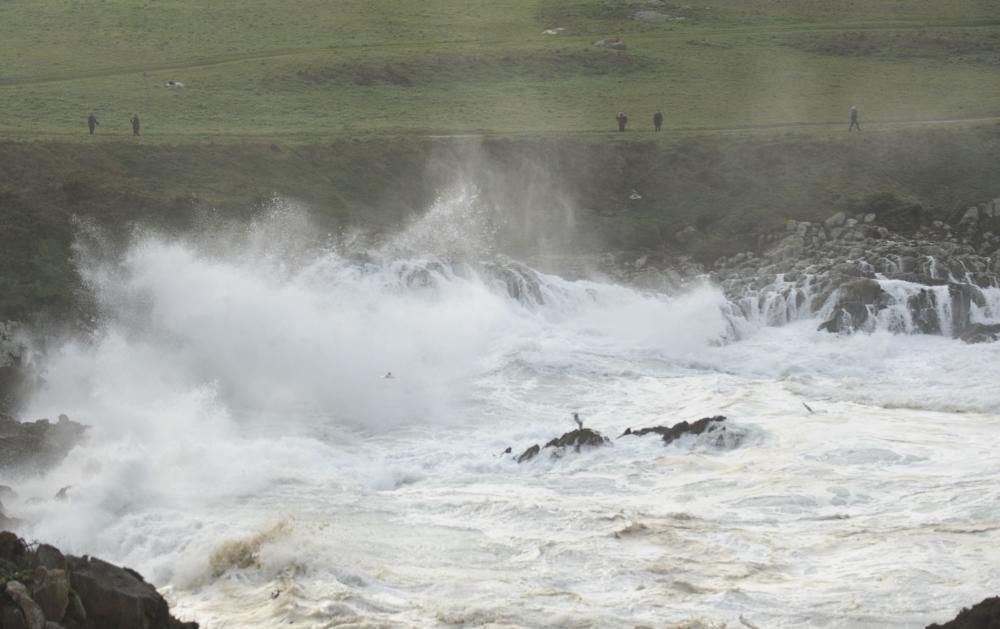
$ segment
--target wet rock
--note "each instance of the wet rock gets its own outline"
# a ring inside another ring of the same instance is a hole
[[[85,557],[69,557],[68,562],[71,573],[72,588],[82,602],[89,622],[104,629],[171,629],[185,625],[170,616],[166,601],[135,571],[113,565],[100,559]]]
[[[852,332],[862,327],[869,318],[869,307],[878,305],[884,292],[878,282],[870,279],[861,279],[844,284],[838,289],[837,300],[833,313],[829,319],[820,325],[819,329],[835,333]]]
[[[65,570],[68,566],[64,555],[56,547],[46,544],[39,544],[35,551],[35,557],[38,565],[53,570]]]
[[[15,467],[33,470],[41,470],[56,464],[81,440],[86,431],[86,427],[63,416],[54,424],[45,419],[32,422],[19,422],[12,417],[0,414],[0,468],[11,468]]]
[[[910,311],[914,327],[918,332],[925,334],[939,334],[941,330],[940,322],[936,302],[936,295],[932,292],[922,288],[917,294],[908,298],[907,307]]]
[[[846,213],[841,211],[834,214],[826,219],[823,223],[828,227],[838,227],[844,224],[847,218]]]
[[[671,426],[659,426],[647,427],[635,430],[629,428],[620,436],[643,436],[651,433],[660,434],[664,444],[669,444],[686,435],[700,435],[714,427],[721,427],[722,422],[726,421],[726,416],[715,416],[697,420],[692,423],[685,421],[680,422]]]
[[[29,629],[45,629],[46,619],[45,615],[41,608],[31,597],[26,587],[18,581],[7,581],[5,588],[7,595],[11,597],[20,610],[25,621],[25,626]]]
[[[542,449],[553,448],[552,456],[558,458],[569,448],[578,453],[582,447],[599,447],[609,444],[610,440],[599,432],[586,428],[581,428],[570,432],[565,433],[559,437],[551,440],[541,447],[536,444],[525,450],[516,460],[520,463],[531,460],[540,453]]]
[[[579,451],[582,446],[597,447],[607,444],[609,440],[598,432],[587,428],[581,428],[564,434],[560,437],[549,441],[544,447],[547,448],[567,448],[572,447],[575,451]]]
[[[517,463],[522,463],[528,461],[532,459],[539,454],[540,450],[540,446],[536,444],[526,449],[526,450],[516,458]]]
[[[991,597],[984,600],[970,608],[963,608],[953,620],[940,624],[931,624],[925,629],[994,629],[1000,626],[1000,597]]]
[[[60,569],[54,569],[50,570],[40,566],[36,569],[31,592],[31,596],[44,613],[44,617],[48,620],[57,622],[63,619],[68,605],[69,581],[65,571]]]
[[[993,342],[1000,340],[1000,324],[990,324],[974,323],[968,325],[958,334],[958,338],[964,342],[971,344]]]
[[[23,614],[16,605],[3,606],[0,610],[0,626],[4,629],[28,629],[27,622]]]

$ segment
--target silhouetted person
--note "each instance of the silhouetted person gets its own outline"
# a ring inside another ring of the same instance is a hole
[[[575,422],[578,426],[578,428],[582,430],[583,428],[583,424],[578,412],[573,412],[572,415]]]
[[[662,127],[663,117],[661,112],[658,111],[654,113],[653,118],[654,129],[656,132],[660,132]]]
[[[627,122],[627,117],[625,113],[621,111],[617,113],[616,118],[618,124],[618,128],[619,132],[624,132]]]
[[[138,115],[134,113],[130,119],[134,137],[140,135],[140,121]]]
[[[87,122],[90,134],[93,135],[95,131],[96,127],[99,123],[95,115],[92,112],[88,117]]]
[[[850,110],[850,121],[849,132],[856,128],[860,131],[861,129],[859,122],[859,114],[858,110],[856,106],[852,106]]]

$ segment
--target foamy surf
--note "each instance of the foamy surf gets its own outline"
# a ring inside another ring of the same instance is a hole
[[[144,235],[119,260],[85,259],[85,273],[105,322],[95,338],[69,341],[47,362],[46,385],[27,415],[50,415],[67,410],[93,427],[90,441],[47,476],[25,483],[17,509],[30,523],[25,533],[78,553],[90,553],[135,567],[163,589],[177,610],[209,627],[340,626],[729,626],[794,627],[913,627],[995,592],[1000,584],[1000,499],[991,445],[1000,435],[1000,394],[994,385],[997,345],[965,346],[949,338],[892,334],[887,328],[856,336],[828,335],[781,304],[781,327],[766,327],[767,317],[738,318],[718,288],[697,284],[679,295],[665,295],[596,281],[570,281],[491,254],[478,259],[451,233],[435,245],[436,230],[421,225],[384,248],[360,253],[334,244],[298,252],[294,233],[271,239],[252,229],[225,245]],[[603,434],[725,413],[742,436],[737,448],[689,438],[666,447],[654,436],[614,440],[613,446],[520,465],[504,454],[572,430],[571,410]],[[44,499],[72,483],[66,503]]]

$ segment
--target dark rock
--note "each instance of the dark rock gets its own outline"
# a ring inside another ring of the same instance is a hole
[[[564,449],[571,448],[576,452],[580,451],[581,447],[599,447],[611,443],[609,439],[598,432],[587,428],[581,428],[564,434],[558,438],[553,439],[546,443],[544,448],[554,448],[553,456],[557,458]],[[520,463],[530,460],[539,454],[542,448],[535,444],[518,456],[516,460]]]
[[[1000,340],[1000,324],[984,324],[974,323],[964,327],[958,335],[958,338],[964,342],[969,344],[992,342]]]
[[[23,614],[16,605],[5,605],[0,610],[0,626],[4,629],[28,629],[28,624]]]
[[[40,566],[36,570],[31,591],[31,596],[41,609],[46,620],[58,622],[63,619],[68,605],[69,581],[65,570],[57,569],[50,570]]]
[[[984,600],[970,608],[963,608],[954,619],[943,624],[934,624],[928,625],[927,629],[997,629],[1000,625],[1000,597],[991,597]]]
[[[35,551],[35,556],[37,564],[48,569],[57,570],[65,570],[67,567],[67,563],[63,554],[56,548],[47,544],[40,544]]]
[[[13,467],[41,470],[56,464],[83,438],[86,427],[63,416],[54,424],[45,419],[32,422],[19,422],[10,416],[0,415],[0,468]]]
[[[88,621],[92,626],[104,629],[172,629],[183,625],[170,616],[167,604],[154,587],[145,582],[135,571],[118,567],[96,558],[69,556],[67,560],[71,573],[71,584],[74,591],[79,597],[86,612]]]
[[[844,332],[852,332],[860,328],[867,320],[869,316],[869,306],[878,306],[883,295],[883,290],[876,280],[868,279],[859,279],[845,284],[840,287],[834,312],[828,320],[820,325],[819,329],[835,333]]]
[[[604,445],[610,441],[598,432],[587,428],[581,428],[564,434],[560,437],[549,441],[544,447],[548,448],[552,447],[559,448],[573,447],[575,451],[579,451],[581,447],[585,446],[598,447]]]
[[[0,560],[21,566],[27,564],[29,553],[27,546],[23,540],[13,533],[8,531],[2,531],[0,534]]]
[[[29,629],[45,629],[46,619],[45,615],[40,606],[31,598],[26,587],[18,581],[11,581],[6,582],[6,592],[13,600],[21,612],[25,621],[25,626]]]
[[[971,307],[974,303],[979,308],[986,306],[986,300],[980,289],[972,284],[951,282],[948,286],[952,304],[952,329],[954,337],[970,323]]]
[[[540,446],[536,444],[527,449],[520,455],[516,459],[518,463],[522,463],[528,461],[532,459],[539,454],[540,450]]]
[[[695,435],[699,435],[727,419],[723,415],[700,419],[692,423],[685,421],[680,422],[669,427],[661,426],[646,427],[634,431],[630,428],[625,431],[621,436],[631,435],[638,436],[654,433],[661,435],[664,444],[669,444],[683,436],[688,434]]]
[[[926,334],[940,334],[941,330],[940,320],[937,309],[936,299],[936,295],[932,292],[922,288],[917,294],[913,295],[908,298],[907,307],[911,313],[914,328],[921,333]]]

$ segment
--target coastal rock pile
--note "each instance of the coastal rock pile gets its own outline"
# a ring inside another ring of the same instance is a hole
[[[609,444],[610,440],[597,431],[585,428],[580,428],[553,439],[546,443],[544,449],[553,448],[552,457],[559,458],[568,449],[577,452],[586,447],[599,447]],[[519,464],[532,459],[540,453],[542,448],[535,444],[524,451],[515,459]]]
[[[1000,320],[1000,199],[963,212],[956,226],[937,220],[922,225],[918,211],[909,223],[895,215],[886,216],[886,222],[906,232],[894,231],[880,223],[875,213],[849,216],[841,211],[822,222],[788,222],[785,232],[764,236],[762,254],[743,253],[716,261],[712,276],[747,319],[774,326],[807,317],[821,317],[820,329],[840,333],[884,329],[894,332],[936,334],[978,342],[994,340],[999,336],[993,322]]]
[[[85,426],[71,420],[65,415],[60,415],[57,422],[53,423],[46,419],[22,423],[9,416],[0,414],[0,469],[9,468],[19,468],[23,470],[36,471],[55,465],[82,439],[86,431]]]
[[[96,558],[64,556],[57,548],[44,544],[32,548],[12,532],[0,532],[0,626],[4,629],[197,629],[197,623],[179,621],[170,614],[166,601],[135,571],[115,566]]]
[[[1000,597],[991,597],[984,600],[970,608],[964,609],[951,621],[941,624],[931,624],[926,629],[994,629],[1000,626]]]
[[[669,427],[663,426],[647,427],[635,430],[628,428],[619,438],[626,436],[643,436],[651,433],[660,434],[665,446],[687,435],[700,435],[711,432],[716,441],[715,445],[719,447],[726,445],[727,429],[725,424],[726,416],[716,416],[700,419],[692,423],[685,421],[680,422]]]

